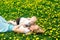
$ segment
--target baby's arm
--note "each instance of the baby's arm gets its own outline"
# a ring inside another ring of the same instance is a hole
[[[10,23],[14,25],[17,25],[16,22],[17,21],[11,20],[7,22]]]

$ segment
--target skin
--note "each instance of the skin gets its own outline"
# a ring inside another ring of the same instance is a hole
[[[31,25],[31,27],[29,28],[31,31],[25,34],[28,35],[34,33],[32,32],[39,33],[44,33],[44,30],[37,25]],[[19,29],[19,26],[22,26],[20,25],[18,25],[14,27],[13,30],[15,32],[19,33],[23,33],[24,31],[25,30]]]
[[[30,23],[31,25],[35,24],[35,23],[37,19],[34,15],[31,19],[30,17]]]
[[[32,32],[39,33],[44,33],[45,32],[42,28],[35,24],[36,20],[37,20],[35,16],[31,17],[33,18],[27,18],[32,21],[30,22],[31,26],[30,28],[29,26],[29,30],[32,30],[30,32],[26,33],[28,35],[30,33],[34,33]],[[13,28],[13,31],[19,33],[23,33],[25,31],[21,29],[19,29],[19,26],[23,25],[24,27],[24,24],[22,22],[21,25],[18,25]]]
[[[20,25],[16,25],[18,26],[14,26],[13,31],[19,33],[23,33],[24,30],[20,29],[19,30],[19,26],[22,26]]]
[[[30,30],[36,33],[44,33],[45,32],[42,28],[37,25],[32,25],[30,28]]]

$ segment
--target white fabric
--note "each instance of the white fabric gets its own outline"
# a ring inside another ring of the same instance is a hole
[[[20,28],[18,28],[24,30],[24,33],[26,33],[30,31],[27,27],[25,29],[24,26],[20,26]]]
[[[27,20],[29,19],[27,18],[22,17],[20,20],[19,24],[24,23],[25,25],[29,25],[30,21],[31,20]],[[30,31],[26,26],[26,28],[23,26],[19,26],[21,27],[19,28],[24,30],[24,33],[26,33]]]
[[[26,18],[23,18],[23,16],[20,20],[19,24],[22,23],[26,24],[24,25],[29,25],[30,22],[31,21]]]

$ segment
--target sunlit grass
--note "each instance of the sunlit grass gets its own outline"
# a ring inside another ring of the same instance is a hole
[[[37,17],[37,21],[36,24],[43,28],[45,30],[46,30],[44,34],[36,34],[34,33],[31,35],[26,36],[25,34],[19,34],[12,32],[0,33],[0,40],[60,40],[60,1],[58,0],[0,0],[0,16],[2,16],[7,20],[11,20],[15,19],[19,17],[29,17],[36,16]]]

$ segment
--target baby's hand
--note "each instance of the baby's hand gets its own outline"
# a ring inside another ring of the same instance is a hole
[[[14,20],[11,20],[7,22],[10,23],[14,25],[17,25],[15,21]]]

